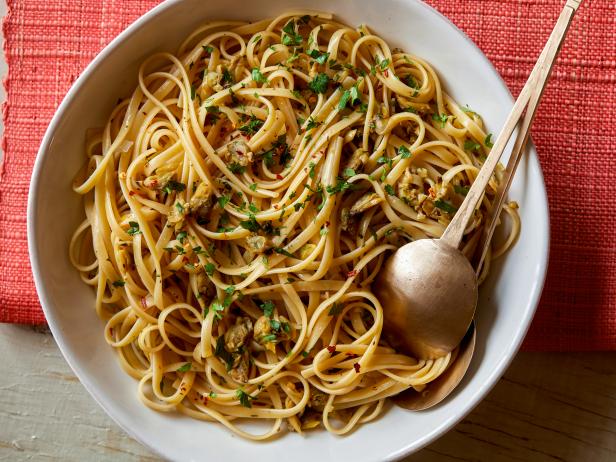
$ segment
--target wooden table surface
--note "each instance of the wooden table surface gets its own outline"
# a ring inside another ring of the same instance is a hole
[[[488,397],[465,419],[451,431],[433,444],[406,459],[407,462],[476,461],[576,461],[610,462],[616,460],[616,353],[521,353]],[[44,328],[0,324],[0,461],[132,461],[136,460],[155,461],[161,460],[126,434],[104,413],[87,393],[61,355],[51,334]]]

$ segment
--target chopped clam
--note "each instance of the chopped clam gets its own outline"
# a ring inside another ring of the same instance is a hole
[[[383,201],[384,200],[375,193],[367,193],[358,199],[352,207],[349,212],[350,216],[353,216],[362,213]]]
[[[235,352],[247,343],[251,338],[253,331],[253,324],[249,317],[238,317],[236,320],[234,325],[230,327],[224,335],[225,345],[225,349],[230,352]]]
[[[228,155],[225,160],[227,160],[232,163],[241,166],[246,166],[250,165],[253,161],[253,154],[250,149],[247,143],[244,140],[240,139],[232,142],[228,144]]]
[[[234,380],[241,383],[245,383],[249,380],[250,366],[250,354],[246,351],[241,354],[236,356],[232,367],[229,371],[229,376]]]
[[[364,150],[358,147],[353,153],[349,159],[344,166],[344,169],[350,168],[357,172],[361,170],[362,166],[368,161],[368,156]]]
[[[205,218],[209,214],[212,204],[212,194],[210,185],[206,182],[201,182],[195,191],[189,203],[190,211],[200,218]]]
[[[254,234],[246,238],[246,242],[250,250],[254,253],[261,253],[266,249],[266,245],[267,239],[263,236],[258,235]]]

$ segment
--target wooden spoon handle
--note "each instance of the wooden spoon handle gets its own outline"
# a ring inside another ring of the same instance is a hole
[[[517,138],[521,140],[519,146],[520,150],[525,144],[534,115],[551,69],[575,12],[582,0],[568,0],[560,15],[556,24],[540,56],[512,109],[485,162],[462,204],[440,239],[454,247],[458,248],[463,237],[466,227],[483,195],[490,179],[514,130],[526,108],[528,123],[523,123]],[[536,98],[535,104],[529,104],[534,94]]]

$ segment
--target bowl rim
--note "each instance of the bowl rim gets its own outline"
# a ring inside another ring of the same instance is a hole
[[[154,453],[173,461],[175,455],[164,452],[160,447],[154,447],[141,432],[124,424],[120,416],[107,406],[86,373],[82,372],[70,348],[65,345],[60,328],[57,323],[47,289],[40,275],[42,271],[36,244],[35,231],[37,227],[36,202],[39,192],[40,178],[43,174],[43,160],[49,148],[59,124],[70,107],[75,96],[88,81],[101,63],[124,41],[131,38],[134,33],[146,24],[179,4],[183,0],[167,0],[141,15],[101,50],[74,81],[55,112],[46,130],[35,159],[29,187],[27,207],[27,232],[28,248],[35,287],[46,319],[53,336],[63,356],[73,371],[90,395],[113,421],[129,435]],[[538,162],[539,191],[543,192],[545,208],[543,214],[546,232],[541,236],[544,252],[539,257],[538,273],[529,298],[529,309],[510,345],[488,377],[474,392],[471,399],[461,405],[455,417],[445,420],[428,434],[392,451],[386,456],[384,460],[397,460],[421,449],[442,436],[468,415],[485,397],[496,384],[515,357],[529,329],[538,306],[545,282],[549,260],[550,232],[549,207],[543,174]],[[426,14],[436,16],[447,23],[470,47],[474,48],[480,58],[493,73],[501,85],[506,88],[512,104],[514,100],[503,78],[480,48],[459,28],[447,17],[436,9],[421,0],[406,0],[423,8]],[[526,148],[530,156],[538,157],[534,142],[530,138]]]

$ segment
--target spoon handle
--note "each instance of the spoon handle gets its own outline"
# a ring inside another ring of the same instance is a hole
[[[526,83],[520,93],[492,149],[469,191],[464,201],[440,239],[454,248],[458,248],[463,237],[466,227],[483,195],[491,177],[513,132],[526,109],[527,115],[518,134],[519,146],[521,151],[528,136],[531,123],[551,69],[575,12],[579,6],[582,0],[568,0],[563,9],[547,42]],[[531,98],[535,98],[534,103],[530,102]]]

